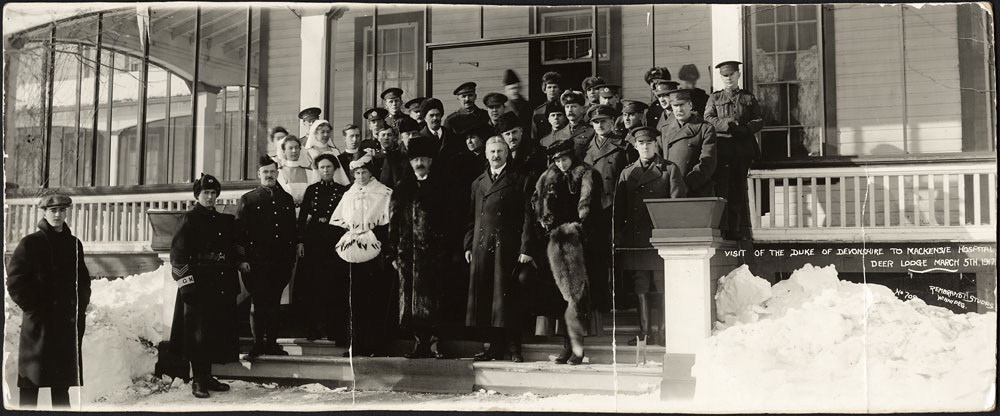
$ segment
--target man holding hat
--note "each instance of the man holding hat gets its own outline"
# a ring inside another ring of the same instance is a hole
[[[763,120],[758,102],[752,93],[739,87],[740,73],[739,69],[740,61],[727,61],[716,65],[723,80],[724,88],[711,94],[706,105],[705,120],[715,126],[719,137],[719,166],[715,173],[716,195],[728,199],[721,225],[725,238],[735,240],[746,240],[751,238],[749,204],[746,192],[746,178],[751,164],[761,156],[755,135],[763,127]]]
[[[387,125],[395,129],[399,120],[403,118],[409,118],[409,116],[402,112],[402,102],[403,90],[396,87],[391,87],[383,91],[380,96],[383,101],[384,108],[388,111],[385,120]]]
[[[299,120],[300,118],[302,128],[301,131],[302,143],[305,143],[309,136],[308,133],[315,122],[319,120],[322,110],[316,107],[310,107],[303,110],[298,115]]]
[[[512,69],[507,69],[504,74],[502,81],[504,88],[504,93],[508,100],[505,106],[505,112],[514,112],[518,117],[525,132],[530,132],[532,123],[532,109],[528,102],[521,94],[521,84],[518,76]]]
[[[667,118],[672,110],[670,103],[670,92],[678,89],[679,83],[675,81],[665,80],[654,80],[654,86],[653,93],[656,98],[656,103],[651,106],[650,111],[647,111],[647,126],[654,127],[661,132],[665,124]],[[651,118],[650,114],[655,114]]]
[[[672,112],[665,121],[661,130],[660,144],[664,158],[678,166],[685,178],[689,197],[715,197],[712,177],[718,160],[716,150],[716,137],[715,128],[694,113],[690,90],[680,89],[669,92],[669,96]]]
[[[636,127],[644,126],[645,120],[644,114],[648,107],[646,103],[635,100],[622,100],[622,114],[619,120],[616,124],[616,132],[621,136],[634,145],[630,138],[629,132]]]
[[[399,325],[412,331],[416,342],[412,351],[406,354],[405,358],[444,358],[440,350],[433,352],[431,348],[432,338],[442,319],[440,308],[448,275],[449,246],[443,244],[449,224],[453,219],[447,197],[447,185],[443,176],[431,173],[437,144],[431,138],[419,136],[411,140],[407,155],[413,173],[403,177],[394,189],[390,202],[390,244],[395,246],[395,255],[392,264],[399,277]]]
[[[546,102],[534,109],[532,116],[532,125],[531,138],[536,139],[548,135],[551,131],[547,118],[549,112],[549,108],[555,106],[561,106],[560,98],[562,91],[560,84],[561,76],[558,72],[551,71],[545,73],[542,78],[542,90],[546,98]]]
[[[377,140],[375,133],[383,127],[387,126],[386,119],[388,115],[388,110],[378,107],[366,110],[363,114],[363,118],[367,121],[367,131],[368,131],[366,140]]]
[[[70,407],[69,387],[83,385],[82,372],[82,342],[86,325],[85,314],[91,295],[91,278],[85,264],[82,243],[71,232],[65,222],[73,202],[67,195],[51,194],[41,198],[38,205],[42,218],[37,225],[39,230],[22,238],[15,249],[7,268],[7,290],[12,300],[23,312],[18,348],[17,383],[21,408],[30,409],[36,407],[39,388],[50,388],[52,406],[57,409]]]
[[[500,116],[506,112],[505,104],[507,103],[508,99],[505,95],[499,93],[491,92],[486,95],[483,100],[489,118],[487,123],[495,132]]]
[[[230,387],[211,376],[211,365],[238,361],[237,298],[241,291],[236,266],[241,260],[243,252],[236,242],[237,235],[236,220],[232,215],[217,212],[214,206],[222,187],[214,176],[203,174],[193,187],[196,205],[184,215],[173,237],[170,255],[172,275],[178,286],[170,339],[171,349],[190,362],[193,374],[192,392],[195,397],[206,398],[210,395],[209,391],[227,391]]]
[[[582,160],[588,146],[594,135],[594,130],[586,120],[584,112],[586,100],[585,96],[582,92],[569,90],[563,93],[560,99],[564,108],[568,122],[566,126],[559,130],[553,133],[553,142],[558,142],[564,140],[573,140],[574,146],[577,158]]]
[[[303,257],[304,249],[296,222],[294,199],[277,184],[278,167],[270,158],[262,157],[258,164],[258,174],[260,186],[242,195],[237,207],[237,243],[244,253],[243,260],[239,264],[245,286],[251,297],[251,330],[255,341],[249,355],[255,357],[263,354],[288,355],[276,342],[280,326],[279,317],[279,307],[283,291],[291,279],[294,264],[297,257]]]
[[[546,161],[543,150],[536,144],[524,139],[523,132],[518,119],[511,113],[507,113],[501,116],[498,126],[498,130],[508,146],[510,163],[510,168],[521,173],[521,174],[530,179],[536,178],[546,168]]]
[[[588,259],[588,270],[594,279],[591,283],[593,309],[603,312],[611,309],[611,266],[609,259],[613,253],[611,244],[612,224],[612,210],[615,186],[618,176],[624,168],[636,160],[637,156],[635,150],[629,142],[614,132],[614,122],[619,113],[612,107],[601,103],[590,108],[590,123],[596,133],[585,151],[584,162],[592,166],[599,174],[602,184],[601,203],[598,210],[592,213],[590,221],[592,233],[590,244],[596,255]]]
[[[614,246],[617,252],[616,265],[627,275],[632,277],[635,291],[638,299],[639,325],[639,340],[645,340],[652,333],[650,323],[655,320],[651,308],[656,304],[650,296],[650,292],[662,294],[664,287],[664,273],[662,269],[662,261],[650,244],[652,225],[644,200],[658,198],[682,198],[688,195],[683,175],[678,166],[660,156],[657,139],[659,132],[651,127],[640,126],[632,129],[629,134],[637,147],[638,160],[624,169],[619,176],[615,185],[613,210],[614,216]],[[638,340],[630,340],[628,345],[636,345]],[[658,266],[650,270],[649,264]],[[654,336],[653,343],[657,341]]]
[[[455,116],[462,115],[471,115],[480,119],[485,122],[489,122],[489,117],[486,111],[478,107],[475,102],[477,97],[476,89],[478,85],[474,82],[466,82],[457,87],[453,92],[460,104],[460,108],[445,118],[443,124],[444,126],[454,130],[451,122]]]

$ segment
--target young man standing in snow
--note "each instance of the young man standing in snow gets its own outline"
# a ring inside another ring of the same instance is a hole
[[[18,350],[17,386],[20,391],[20,408],[32,408],[36,407],[39,388],[50,387],[53,407],[70,407],[68,387],[83,385],[81,344],[85,327],[85,314],[91,295],[90,275],[84,263],[84,254],[81,242],[72,235],[65,221],[73,200],[66,196],[55,194],[41,198],[38,205],[44,219],[38,223],[39,230],[23,238],[14,251],[8,267],[7,289],[12,299],[23,311]]]
[[[230,387],[211,376],[212,364],[238,361],[237,308],[236,298],[240,290],[235,264],[239,255],[236,245],[236,229],[234,216],[215,211],[215,201],[222,189],[219,181],[212,176],[204,175],[194,183],[193,190],[197,204],[185,214],[172,240],[170,256],[172,276],[179,286],[171,331],[171,350],[191,362],[193,375],[192,392],[197,399],[210,397],[209,391],[228,391]]]

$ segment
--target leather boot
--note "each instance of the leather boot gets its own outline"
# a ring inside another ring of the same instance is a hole
[[[197,398],[206,398],[210,397],[207,385],[203,377],[194,377],[192,383],[192,394]]]
[[[573,355],[571,346],[570,341],[568,336],[564,336],[564,343],[562,352],[557,357],[554,361],[557,364],[566,364]]]
[[[635,346],[638,344],[637,340],[646,338],[647,334],[649,334],[650,324],[649,295],[647,294],[637,294],[637,308],[639,324],[639,333],[637,339],[629,340],[628,345]]]
[[[209,391],[222,392],[229,391],[230,387],[228,384],[220,382],[218,379],[212,376],[205,376],[205,383]]]

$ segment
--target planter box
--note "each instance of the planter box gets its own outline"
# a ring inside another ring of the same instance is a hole
[[[173,236],[183,216],[186,211],[180,210],[154,209],[148,209],[147,214],[152,230],[151,249],[155,251],[169,251],[172,241]]]
[[[703,197],[705,198],[649,199],[644,200],[654,229],[685,229],[706,228],[715,229],[719,227],[726,200],[718,197]]]

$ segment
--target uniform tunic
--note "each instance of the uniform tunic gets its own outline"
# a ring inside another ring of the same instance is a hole
[[[235,218],[231,215],[218,212],[197,204],[190,211],[186,212],[173,238],[170,255],[173,277],[179,284],[171,331],[171,349],[189,361],[219,363],[233,362],[238,359],[237,307],[236,300],[240,290],[235,264],[241,260],[236,243],[237,230]]]
[[[548,101],[535,108],[532,113],[532,121],[531,138],[538,139],[552,133],[552,127],[548,120],[550,111],[553,107],[558,108],[564,107],[558,100]]]
[[[85,326],[85,311],[89,303],[91,292],[90,275],[85,265],[82,245],[64,222],[62,232],[56,232],[43,218],[38,225],[39,230],[23,238],[16,247],[7,268],[7,289],[11,298],[23,312],[18,348],[18,371],[17,387],[24,388],[81,386],[83,373],[81,347]]]
[[[341,339],[346,339],[347,293],[347,264],[335,252],[336,243],[343,234],[344,229],[330,225],[330,218],[348,188],[333,181],[320,181],[309,186],[306,190],[298,217],[298,225],[305,247],[305,256],[300,260],[296,282],[296,303],[304,303],[308,312],[307,320],[312,322],[315,327],[323,326],[328,335]]]
[[[489,123],[490,119],[486,110],[473,105],[471,109],[461,108],[450,114],[442,121],[442,125],[449,129],[454,130],[457,128],[453,124],[457,117],[461,118],[463,116],[470,116],[484,123]]]
[[[751,164],[761,156],[755,135],[763,127],[763,120],[758,102],[751,92],[740,89],[724,89],[712,93],[706,105],[705,119],[716,127],[718,138],[719,165],[715,174],[717,195],[727,199],[721,227],[732,239],[751,238],[749,211],[749,203],[746,192],[746,178]]]
[[[679,122],[672,113],[667,119],[663,128],[659,139],[664,158],[678,166],[684,176],[688,191],[688,196],[695,197],[709,197],[714,195],[712,176],[715,170],[717,161],[715,128],[697,116],[692,114],[686,122]]]
[[[589,124],[582,121],[575,125],[571,123],[552,133],[552,139],[553,143],[565,140],[574,140],[574,150],[577,157],[582,160],[590,143],[595,135],[594,129]]]

